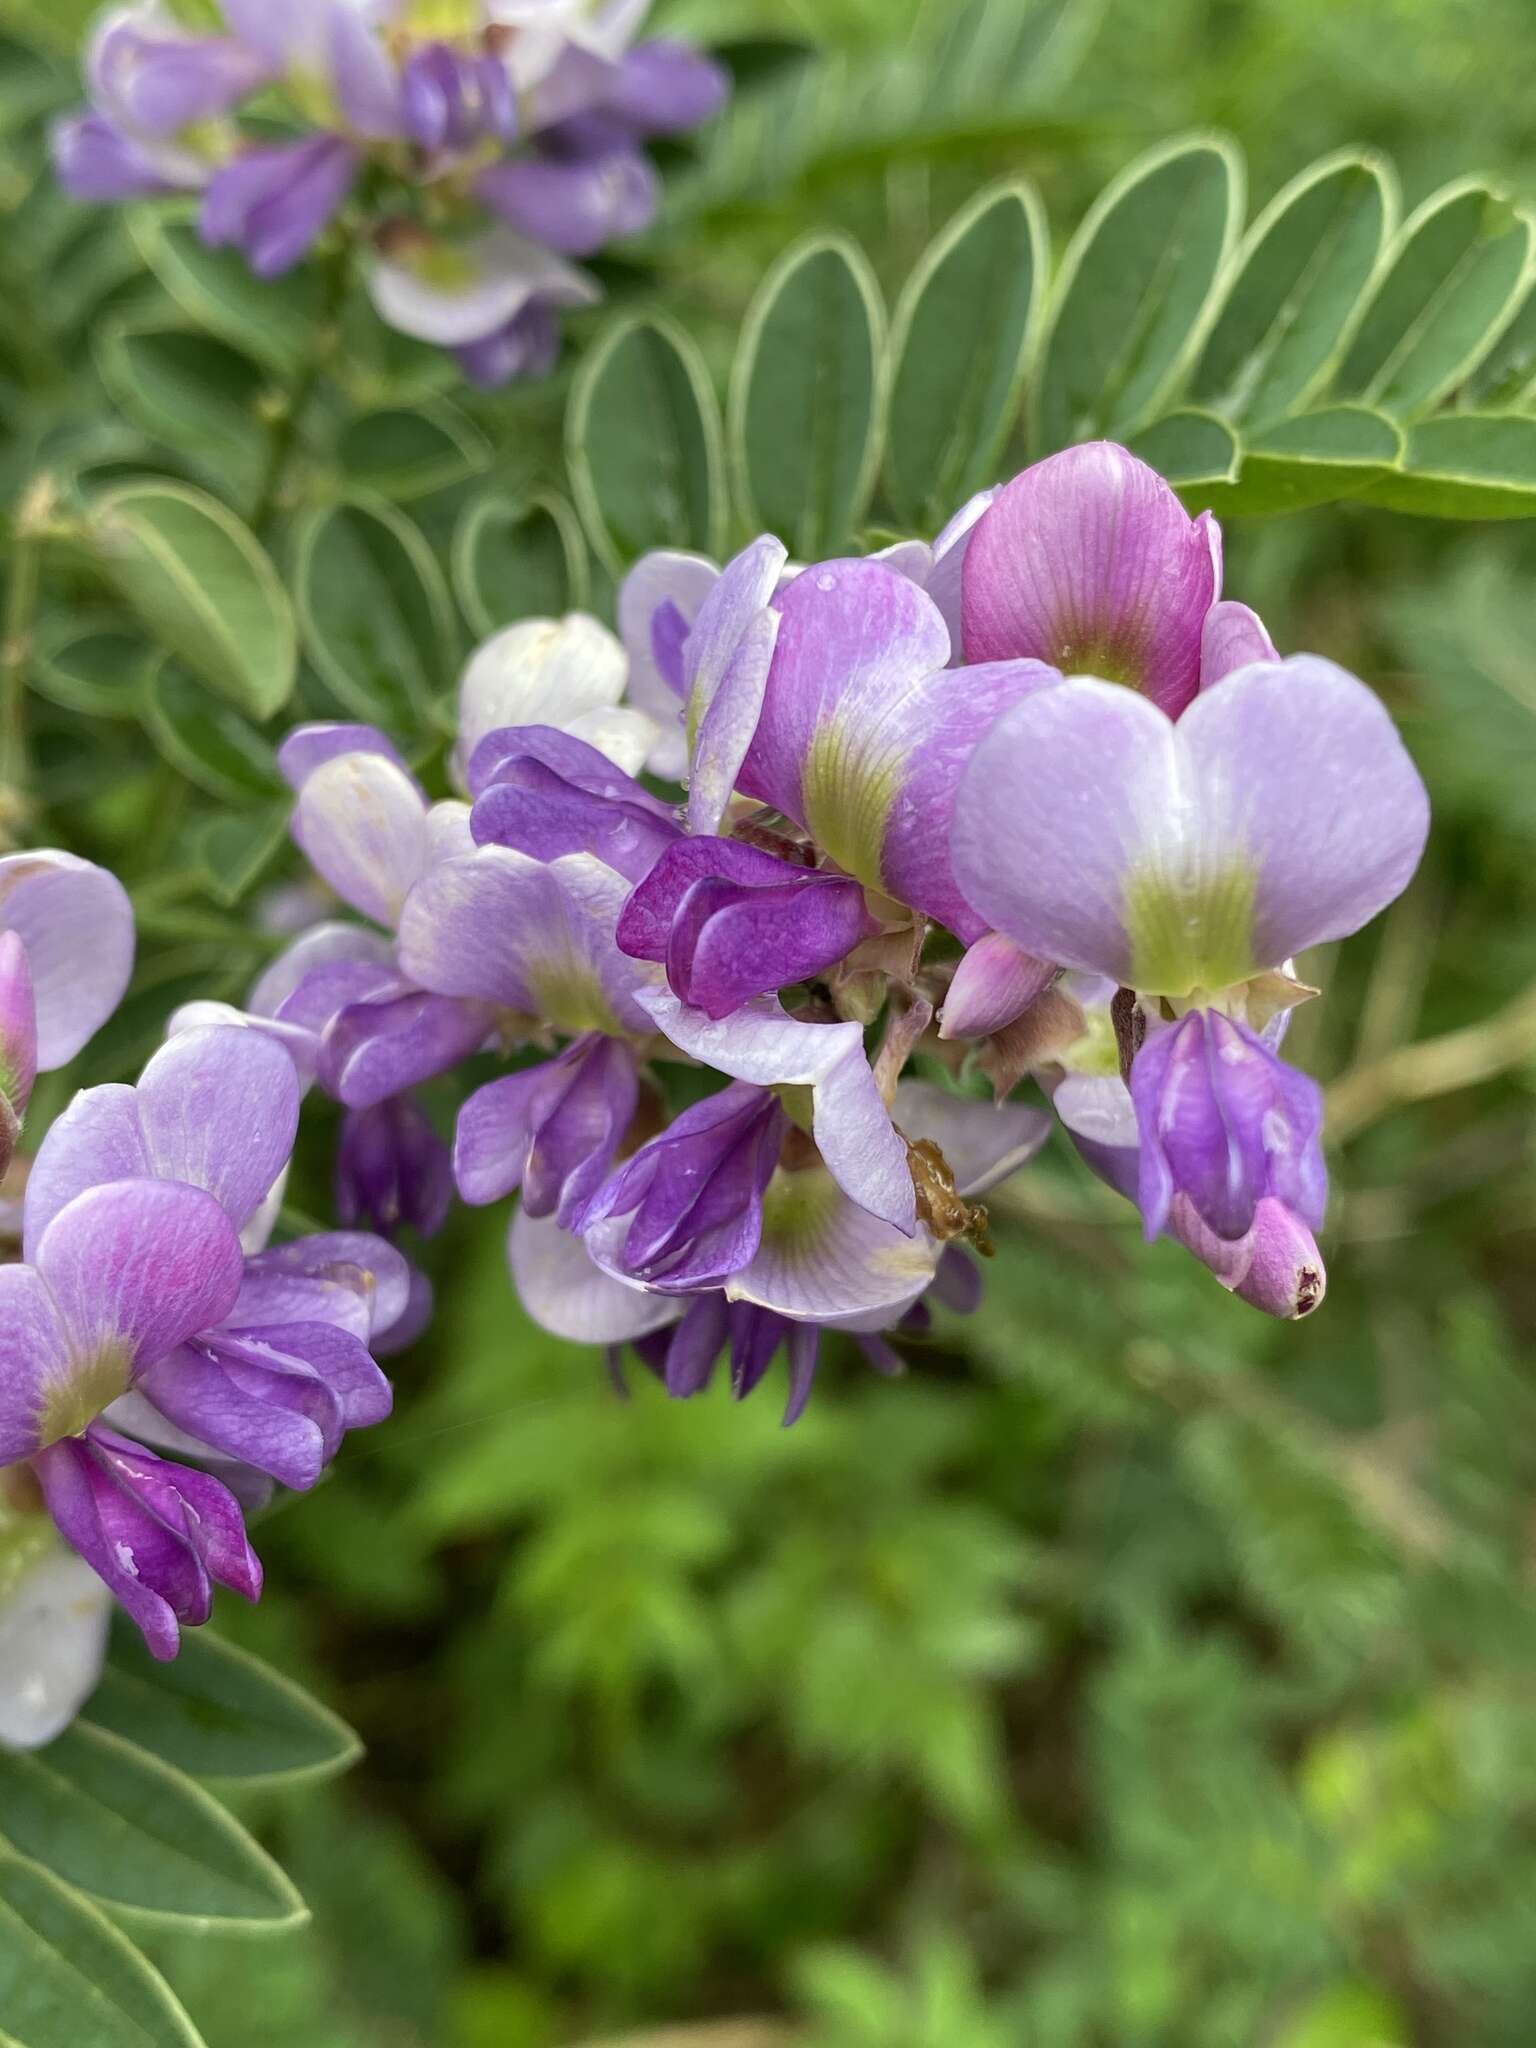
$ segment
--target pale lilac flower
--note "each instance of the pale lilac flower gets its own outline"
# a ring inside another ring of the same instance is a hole
[[[1324,659],[1302,656],[1248,666],[1199,696],[1176,723],[1147,698],[1104,681],[1076,678],[1029,695],[1001,717],[968,762],[956,809],[953,851],[958,884],[983,919],[1030,953],[1156,995],[1179,998],[1238,985],[1315,945],[1353,933],[1403,890],[1419,861],[1429,824],[1424,787],[1385,710],[1365,685]]]
[[[25,946],[36,1016],[38,1070],[52,1071],[69,1063],[113,1012],[126,992],[134,960],[134,923],[131,907],[122,886],[109,871],[62,851],[27,851],[0,857],[0,931],[14,932]]]

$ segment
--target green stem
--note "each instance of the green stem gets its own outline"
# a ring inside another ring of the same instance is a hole
[[[314,334],[289,390],[282,395],[272,419],[267,461],[251,516],[251,526],[259,537],[264,537],[282,506],[291,461],[298,444],[300,429],[324,375],[340,344],[342,315],[351,278],[353,243],[351,233],[342,233],[321,268],[321,300]]]
[[[0,635],[0,836],[11,842],[28,809],[28,771],[26,733],[26,687],[32,656],[35,619],[39,589],[41,544],[51,519],[55,488],[49,475],[39,475],[25,488],[13,519],[3,625]]]

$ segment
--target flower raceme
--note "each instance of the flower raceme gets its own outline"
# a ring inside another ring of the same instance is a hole
[[[221,1583],[252,1596],[260,1583],[242,1512],[274,1484],[311,1486],[349,1429],[380,1420],[390,1396],[375,1356],[421,1328],[431,1295],[394,1245],[354,1228],[270,1244],[303,1092],[315,1085],[345,1110],[336,1187],[341,1222],[425,1235],[441,1223],[451,1181],[470,1204],[516,1198],[508,1263],[527,1312],[560,1336],[634,1354],[678,1397],[701,1390],[724,1356],[738,1397],[787,1360],[789,1421],[805,1406],[826,1332],[843,1332],[883,1371],[941,1304],[974,1307],[991,1235],[983,1198],[1046,1142],[1053,1115],[1014,1091],[1033,1077],[1087,1163],[1243,1300],[1282,1318],[1308,1314],[1324,1295],[1321,1094],[1280,1055],[1303,952],[1358,931],[1408,884],[1428,831],[1424,790],[1384,708],[1364,684],[1317,654],[1280,655],[1258,617],[1222,595],[1220,531],[1123,449],[1097,443],[1053,457],[964,507],[937,541],[801,566],[765,535],[723,565],[672,553],[639,561],[619,593],[620,640],[590,617],[524,621],[492,639],[466,667],[447,771],[459,793],[436,799],[388,736],[361,725],[304,726],[282,746],[296,841],[338,907],[267,968],[243,1009],[189,1004],[135,1086],[87,1089],[56,1121],[29,1167],[18,1261],[0,1268],[0,1538],[52,1522],[167,1656]],[[217,49],[130,9],[132,34],[96,53],[101,117],[171,179],[187,122],[223,119],[250,77],[290,75],[295,35],[357,147],[388,99],[422,153],[499,150],[509,113],[485,43],[429,52],[272,0],[260,17],[228,5]],[[16,1146],[34,1071],[69,1060],[122,995],[132,957],[132,916],[113,878],[59,853],[0,861],[0,1080],[6,1144]],[[678,93],[699,75],[655,52],[639,66],[571,40],[598,22],[556,2],[544,37],[512,45],[546,95],[601,75],[631,121],[659,77]],[[100,1631],[36,1678],[42,1729],[70,1711]],[[38,1644],[37,1600],[70,1565],[45,1544],[29,1604],[0,1610],[0,1642]],[[418,1095],[475,1058],[450,1150]]]
[[[401,332],[454,350],[466,375],[486,385],[548,373],[559,350],[559,311],[598,299],[599,285],[576,261],[648,226],[659,204],[659,181],[645,144],[707,123],[726,100],[727,77],[711,60],[676,40],[633,41],[648,8],[628,0],[463,0],[431,8],[407,0],[221,0],[211,29],[184,22],[169,0],[132,0],[101,15],[84,54],[88,108],[58,125],[54,153],[64,187],[80,199],[111,202],[159,192],[199,194],[199,233],[210,247],[236,247],[259,277],[276,277],[302,261],[349,206],[364,240],[369,290],[378,315]],[[249,101],[260,124],[241,125]]]

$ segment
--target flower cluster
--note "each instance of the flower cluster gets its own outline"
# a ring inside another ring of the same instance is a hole
[[[1054,457],[967,506],[937,540],[799,568],[765,535],[722,568],[693,555],[647,556],[620,592],[621,641],[584,616],[513,626],[476,654],[463,677],[453,769],[463,795],[433,801],[387,737],[366,727],[306,726],[285,745],[297,840],[324,881],[374,928],[337,922],[303,935],[256,989],[247,1021],[275,1034],[368,1131],[368,1169],[341,1168],[375,1216],[441,1214],[446,1167],[407,1092],[488,1046],[513,1063],[463,1104],[451,1174],[470,1204],[522,1193],[509,1235],[512,1273],[528,1312],[559,1335],[637,1351],[677,1395],[697,1390],[724,1353],[741,1394],[785,1348],[793,1419],[808,1394],[822,1330],[852,1330],[877,1364],[893,1363],[889,1334],[922,1326],[929,1292],[972,1301],[988,1224],[977,1198],[1030,1157],[1051,1128],[1046,1108],[1011,1098],[1032,1074],[1087,1162],[1246,1300],[1279,1317],[1306,1315],[1324,1294],[1319,1090],[1279,1056],[1289,1012],[1306,997],[1293,956],[1357,929],[1406,886],[1428,830],[1425,792],[1387,714],[1365,685],[1319,656],[1280,658],[1256,615],[1221,597],[1221,533],[1122,448],[1096,443]]]
[[[466,373],[485,385],[547,372],[559,348],[558,311],[597,299],[597,282],[574,262],[648,226],[658,206],[658,183],[646,141],[694,128],[718,112],[728,87],[720,68],[685,44],[664,39],[635,43],[649,0],[129,0],[98,23],[85,56],[89,109],[59,124],[54,151],[64,186],[82,200],[112,201],[169,191],[200,194],[200,235],[211,246],[236,246],[261,278],[296,266],[349,204],[366,243],[369,291],[381,317],[403,333],[453,349]]]
[[[207,1621],[215,1583],[256,1598],[262,1571],[246,1535],[243,1510],[263,1504],[275,1484],[311,1488],[348,1429],[382,1420],[392,1399],[373,1352],[411,1321],[412,1277],[403,1257],[384,1241],[358,1232],[325,1233],[270,1246],[298,1121],[300,1082],[292,1059],[273,1040],[222,1024],[178,1033],[150,1061],[136,1086],[105,1085],[78,1093],[28,1162],[14,1153],[36,1073],[67,1064],[118,1004],[131,972],[135,933],[129,900],[110,873],[65,854],[45,850],[0,860],[0,1148],[8,1172],[0,1227],[0,1641],[0,1741],[42,1742],[68,1720],[99,1673],[110,1592],[139,1626],[156,1657],[174,1656],[181,1626]]]
[[[1279,656],[1256,615],[1221,596],[1221,534],[1124,449],[1096,443],[1055,456],[967,505],[937,540],[799,568],[765,535],[722,568],[693,555],[648,556],[620,592],[620,639],[586,616],[513,625],[477,652],[462,678],[451,796],[434,797],[389,737],[363,725],[305,725],[282,746],[296,840],[321,881],[354,913],[301,932],[238,1009],[198,1002],[181,1009],[138,1084],[85,1090],[46,1133],[15,1209],[16,1259],[0,1268],[0,1570],[46,1513],[164,1656],[208,1611],[214,1581],[254,1597],[261,1578],[240,1511],[273,1485],[311,1486],[349,1428],[380,1420],[391,1397],[374,1355],[421,1330],[431,1295],[389,1238],[438,1228],[452,1196],[487,1205],[516,1193],[509,1266],[527,1312],[559,1336],[636,1354],[677,1397],[700,1391],[723,1359],[741,1397],[784,1355],[791,1422],[809,1398],[823,1331],[847,1331],[877,1370],[899,1369],[895,1338],[923,1330],[933,1301],[973,1308],[992,1241],[981,1197],[1030,1159],[1059,1122],[1089,1165],[1246,1301],[1281,1318],[1307,1315],[1323,1297],[1321,1094],[1279,1055],[1290,1011],[1309,996],[1294,956],[1357,930],[1407,885],[1428,829],[1426,794],[1385,710],[1363,683],[1316,655]],[[0,1132],[10,1153],[36,1069],[70,1058],[120,997],[132,955],[131,913],[113,878],[64,854],[0,861]],[[36,1681],[30,1707],[0,1700],[0,1738],[37,1739],[77,1702],[102,1625],[71,1560],[45,1548],[21,1597],[0,1605],[0,1646]],[[304,1089],[314,1085],[345,1109],[336,1170],[340,1231],[269,1246]],[[414,1093],[479,1056],[449,1150]],[[78,1635],[39,1624],[40,1603],[72,1602]]]

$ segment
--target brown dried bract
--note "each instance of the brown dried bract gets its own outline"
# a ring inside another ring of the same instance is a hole
[[[913,1141],[902,1135],[907,1147],[908,1163],[914,1186],[918,1218],[942,1244],[964,1239],[982,1256],[991,1257],[996,1250],[989,1229],[989,1213],[984,1205],[969,1203],[957,1194],[954,1174],[940,1147],[931,1139]]]

